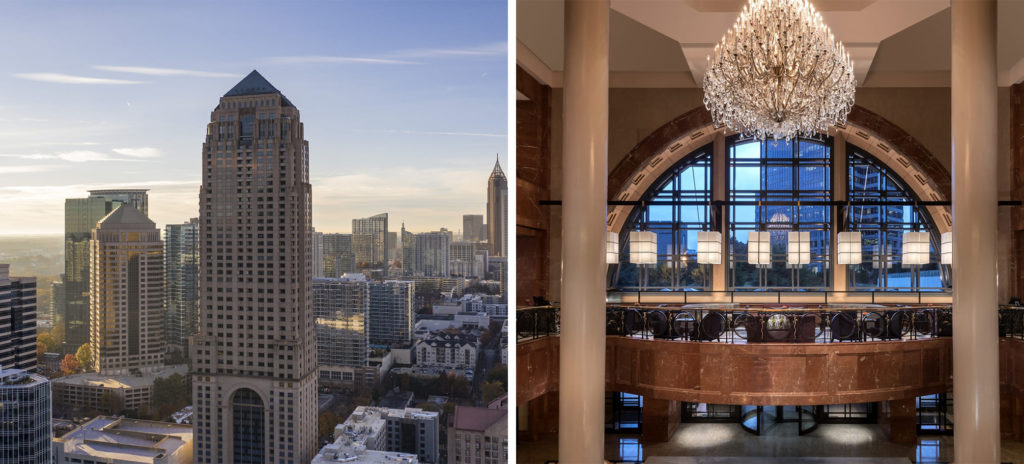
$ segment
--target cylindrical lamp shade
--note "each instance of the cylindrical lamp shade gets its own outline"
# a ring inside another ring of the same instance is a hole
[[[787,264],[791,266],[800,265],[805,265],[810,264],[810,234],[806,231],[790,231],[788,234],[787,259]]]
[[[752,231],[748,233],[748,246],[747,251],[749,264],[758,265],[771,265],[771,253],[770,236],[769,232],[765,231],[760,232],[756,231]]]
[[[946,232],[941,235],[941,264],[945,264],[950,265],[953,263],[953,251],[952,232]]]
[[[608,231],[606,233],[606,264],[617,264],[619,261],[619,242],[618,235],[616,232]]]
[[[856,265],[861,264],[863,260],[862,253],[862,238],[860,232],[839,232],[837,238],[838,238],[837,259],[838,264],[843,265]]]
[[[721,232],[713,231],[698,231],[697,254],[697,262],[700,264],[721,264],[722,260],[722,237]]]
[[[929,263],[930,259],[930,251],[929,234],[926,232],[907,232],[903,234],[902,251],[902,265],[925,265]]]
[[[634,265],[657,264],[657,236],[654,232],[646,231],[631,231],[629,236],[630,242],[630,260]]]

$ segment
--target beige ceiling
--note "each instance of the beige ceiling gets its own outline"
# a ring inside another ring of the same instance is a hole
[[[858,83],[872,87],[928,87],[949,85],[951,35],[949,0],[816,0],[815,4],[836,36],[853,56]],[[734,21],[746,0],[611,0],[610,27],[610,79],[612,87],[695,87],[702,77],[706,56]],[[564,0],[518,0],[517,5],[517,61],[535,76],[554,86],[561,86]],[[1024,17],[1024,0],[999,0],[998,35],[999,85],[1007,85],[1024,80],[1024,27],[1019,24]]]

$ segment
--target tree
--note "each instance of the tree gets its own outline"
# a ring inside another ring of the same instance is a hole
[[[498,363],[491,368],[488,372],[485,381],[500,382],[506,391],[508,387],[507,380],[507,366],[504,364]]]
[[[154,378],[151,402],[154,406],[153,415],[153,419],[160,420],[168,416],[186,406],[191,405],[191,394],[190,377],[179,374],[174,374],[165,378]]]
[[[482,396],[484,403],[488,403],[494,399],[500,397],[506,393],[505,389],[501,383],[496,381],[487,381],[482,384],[481,389]]]
[[[76,373],[79,371],[80,367],[79,363],[75,356],[67,354],[61,362],[61,370],[63,374],[68,375]]]
[[[80,346],[76,352],[75,357],[78,361],[80,368],[84,370],[88,370],[93,366],[93,362],[91,349],[90,345],[87,343]]]

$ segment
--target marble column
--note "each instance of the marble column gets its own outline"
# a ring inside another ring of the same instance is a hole
[[[607,205],[607,183],[609,2],[605,0],[566,0],[565,5],[565,41],[563,138],[562,271],[559,400],[559,461],[567,463],[598,463],[604,461],[605,346],[605,240]]]
[[[846,292],[848,288],[848,265],[838,265],[838,233],[849,231],[848,217],[844,216],[847,210],[846,206],[833,208],[832,227],[830,241],[832,245],[831,262],[833,285],[831,289],[835,292]],[[848,200],[848,163],[846,147],[847,140],[844,133],[839,133],[834,137],[833,152],[833,167],[832,178],[833,200],[839,201]]]
[[[999,392],[997,309],[997,267],[996,254],[997,232],[997,94],[996,67],[996,0],[952,0],[952,56],[951,89],[952,103],[953,219],[954,259],[953,272],[953,328],[954,410],[956,432],[954,436],[954,462],[977,464],[1000,463]]]

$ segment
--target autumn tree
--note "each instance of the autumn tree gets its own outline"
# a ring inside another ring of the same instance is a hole
[[[61,362],[60,366],[61,370],[64,375],[68,375],[76,373],[79,371],[80,367],[78,359],[74,356],[68,353]]]
[[[81,369],[86,370],[91,369],[93,365],[93,361],[91,348],[89,343],[84,343],[86,344],[81,345],[76,352],[75,356]]]

